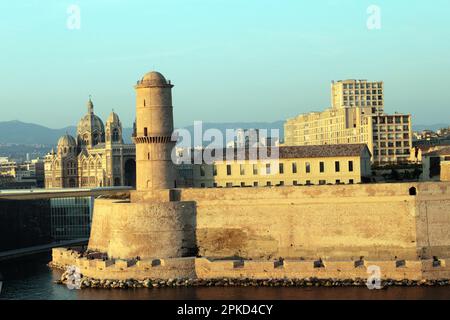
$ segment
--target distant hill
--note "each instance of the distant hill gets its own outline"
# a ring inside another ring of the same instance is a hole
[[[441,123],[442,124],[424,125],[414,125],[413,123],[413,131],[420,131],[429,130],[436,131],[439,129],[445,128],[449,127],[449,124],[445,124]]]
[[[10,121],[6,122],[0,122],[0,143],[4,144],[9,143],[13,144],[32,145],[36,144],[49,145],[57,144],[56,143],[59,137],[67,133],[74,134],[76,131],[75,127],[68,127],[60,129],[51,129],[40,125],[15,121]]]
[[[6,122],[0,122],[0,144],[38,145],[52,145],[56,146],[58,139],[63,135],[67,133],[73,136],[76,136],[76,126],[71,126],[59,129],[52,129],[40,125],[18,121],[8,121]],[[124,128],[124,138],[129,143],[131,143],[132,128]]]
[[[56,146],[59,137],[67,133],[75,136],[76,132],[76,126],[71,126],[59,129],[52,129],[40,125],[18,121],[9,121],[5,122],[0,122],[0,144],[38,145],[43,145]],[[278,129],[282,139],[284,135],[284,130],[283,126],[284,122],[283,120],[272,122],[246,122],[218,123],[203,123],[203,133],[207,130],[213,128],[220,130],[225,135],[226,129],[239,129],[237,128],[248,129],[252,128],[261,129],[267,129],[269,135],[271,129]],[[436,130],[450,125],[448,124],[436,124],[432,125],[413,125],[413,131],[421,131],[425,129]],[[124,128],[124,139],[126,143],[131,143],[132,128]],[[194,129],[193,125],[185,127],[190,133],[193,140]]]
[[[18,121],[9,121],[5,122],[0,122],[0,144],[38,145],[47,145],[56,146],[59,137],[67,133],[74,136],[76,135],[76,126],[71,126],[60,129],[52,129],[40,125]],[[240,128],[247,129],[252,128],[269,129],[279,129],[281,138],[283,135],[283,120],[271,123],[259,123],[261,122],[247,123],[240,122],[232,123],[203,123],[203,132],[212,128],[218,129],[225,134],[225,129],[235,129]],[[132,128],[124,128],[123,136],[126,143],[131,143]],[[193,138],[194,130],[193,125],[186,127],[186,128],[190,133]]]

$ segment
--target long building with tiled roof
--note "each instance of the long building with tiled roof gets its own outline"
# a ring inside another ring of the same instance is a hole
[[[198,150],[192,157],[192,163],[182,167],[191,171],[193,187],[247,187],[301,185],[355,184],[370,180],[371,170],[370,160],[371,154],[366,144],[340,144],[338,145],[289,146],[252,149],[226,149]]]

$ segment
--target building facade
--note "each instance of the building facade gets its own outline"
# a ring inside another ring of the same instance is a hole
[[[384,114],[384,103],[383,82],[369,82],[366,80],[341,80],[336,82],[334,80],[331,85],[331,92],[332,108],[336,109],[348,107],[369,107],[373,114]]]
[[[423,171],[422,176],[422,180],[429,181],[429,180],[444,181],[450,181],[450,146],[448,146],[426,153],[422,155],[422,165]]]
[[[135,186],[136,177],[135,146],[123,142],[121,121],[116,113],[112,112],[109,117],[105,126],[102,121],[94,112],[94,106],[90,98],[87,105],[88,111],[78,124],[77,129],[77,137],[75,138],[67,134],[59,139],[56,153],[53,149],[45,158],[45,188],[103,187],[110,186]]]
[[[0,189],[19,189],[42,188],[44,187],[44,160],[39,158],[19,163],[14,161],[10,161],[7,157],[0,157]]]
[[[347,80],[337,82],[332,84],[332,107],[322,112],[314,112],[300,115],[294,118],[287,120],[284,126],[285,132],[285,145],[289,146],[366,143],[372,155],[372,162],[376,164],[405,162],[409,161],[412,142],[411,115],[402,114],[384,114],[383,82],[368,82],[364,80]]]
[[[250,149],[245,149],[245,157],[238,158],[237,155],[233,161],[225,159],[226,151],[223,152],[224,161],[216,161],[212,164],[192,164],[193,187],[199,188],[224,187],[249,187],[282,186],[320,185],[335,184],[354,184],[363,182],[371,176],[370,153],[365,144],[349,144],[345,145],[295,146],[291,147],[284,146],[276,148],[278,152],[278,157],[273,159],[269,157],[251,157]],[[239,149],[235,149],[235,155],[239,153]]]

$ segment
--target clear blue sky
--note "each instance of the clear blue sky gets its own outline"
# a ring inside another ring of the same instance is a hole
[[[450,123],[450,0],[337,0],[319,1],[281,0],[93,0],[77,1],[51,0],[0,1],[0,88],[1,121],[18,119],[57,128],[75,124],[86,111],[85,104],[89,94],[93,96],[97,114],[105,119],[113,107],[127,127],[135,119],[133,83],[146,72],[156,68],[175,83],[174,94],[175,120],[177,126],[189,125],[195,120],[228,122],[237,121],[275,121],[308,111],[325,109],[330,103],[330,81],[334,79],[359,78],[385,81],[386,111],[412,113],[416,124]],[[381,8],[381,30],[370,30],[366,27],[367,9],[373,3]],[[68,17],[67,9],[70,4],[78,4],[81,10],[81,30],[69,30],[66,25]]]

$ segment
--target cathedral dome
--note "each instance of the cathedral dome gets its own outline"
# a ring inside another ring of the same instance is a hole
[[[80,146],[84,145],[92,147],[100,143],[104,142],[105,134],[105,127],[102,121],[99,117],[94,114],[94,106],[90,98],[87,104],[88,110],[87,114],[80,120],[77,126],[77,135]]]
[[[152,71],[144,75],[143,79],[142,77],[142,82],[147,82],[154,85],[167,85],[168,83],[164,76],[160,73],[155,71]]]
[[[58,148],[65,147],[76,147],[77,144],[75,138],[67,134],[63,136],[58,140]]]
[[[96,132],[99,134],[104,134],[104,125],[102,121],[99,117],[94,114],[87,114],[82,118],[78,124],[77,129],[78,129],[78,133],[81,134],[85,132],[92,132],[90,133]]]

